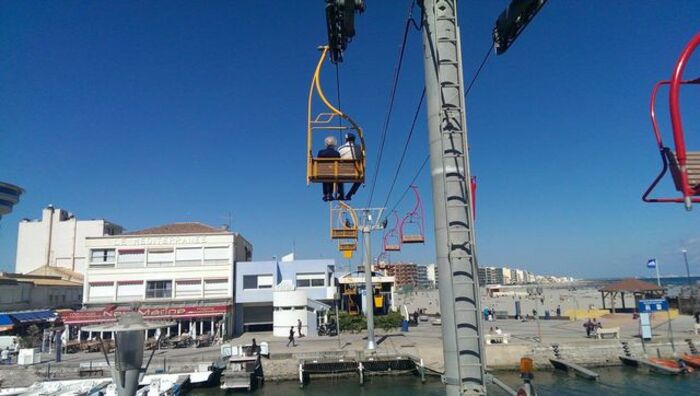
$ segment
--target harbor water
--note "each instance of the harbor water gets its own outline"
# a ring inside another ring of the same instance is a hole
[[[700,395],[700,372],[679,376],[660,375],[625,367],[608,367],[595,369],[601,376],[598,382],[587,381],[563,373],[548,371],[540,371],[535,374],[535,383],[539,396],[572,395],[652,395],[661,396],[684,395]],[[436,377],[431,378],[424,384],[415,376],[384,376],[382,377],[370,377],[364,386],[359,385],[355,378],[349,377],[334,379],[314,379],[304,388],[300,389],[298,383],[291,381],[265,384],[264,388],[252,393],[259,396],[291,396],[295,395],[314,396],[328,395],[339,396],[361,395],[372,396],[393,396],[406,395],[431,396],[444,394],[444,387]],[[192,389],[187,395],[196,396],[213,396],[226,394],[221,389]],[[518,373],[502,372],[497,377],[508,384],[515,387],[519,382]],[[505,393],[494,387],[489,385],[489,395],[505,395]]]

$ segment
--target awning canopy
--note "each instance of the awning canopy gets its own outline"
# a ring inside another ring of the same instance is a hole
[[[13,319],[22,324],[29,323],[34,323],[38,322],[51,321],[55,320],[56,316],[53,312],[48,310],[42,311],[13,312],[9,314]]]
[[[13,324],[13,323],[9,315],[7,314],[0,314],[0,326],[12,326]]]

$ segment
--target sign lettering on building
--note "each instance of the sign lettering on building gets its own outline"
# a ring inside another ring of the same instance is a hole
[[[198,244],[202,244],[207,242],[207,237],[202,235],[198,236],[174,236],[152,237],[121,238],[115,239],[114,246],[155,246],[166,245],[170,246],[175,245]]]

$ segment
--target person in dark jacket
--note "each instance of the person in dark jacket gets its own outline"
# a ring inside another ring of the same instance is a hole
[[[295,342],[294,335],[294,326],[291,326],[289,335],[288,339],[289,339],[287,346],[288,348],[291,343],[295,348],[297,346]]]
[[[326,147],[318,152],[317,155],[318,158],[340,158],[340,154],[336,148],[337,140],[331,136],[327,136],[324,141]],[[333,183],[323,183],[322,187],[323,191],[323,201],[330,201],[334,199],[333,194]],[[336,183],[336,199],[340,200],[344,200],[344,188],[342,183]]]

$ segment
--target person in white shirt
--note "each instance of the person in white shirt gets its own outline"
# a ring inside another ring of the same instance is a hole
[[[338,150],[341,159],[345,159],[362,160],[362,152],[360,148],[355,143],[355,135],[349,132],[345,137],[345,143],[338,148]],[[352,195],[356,193],[362,183],[354,183],[348,193],[344,198],[346,200],[351,200]]]
[[[496,327],[495,331],[497,335],[502,335],[502,330],[498,327]]]

